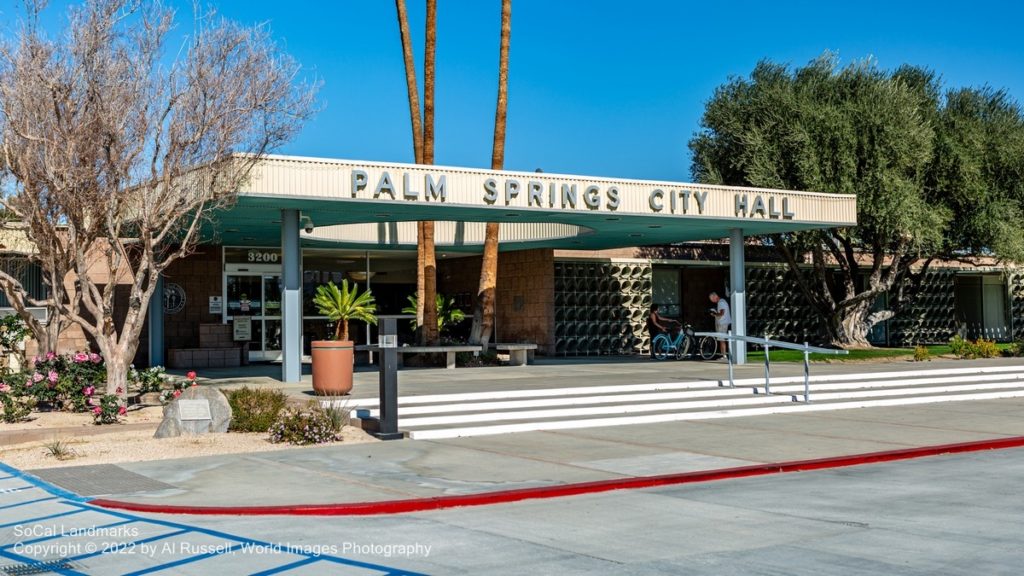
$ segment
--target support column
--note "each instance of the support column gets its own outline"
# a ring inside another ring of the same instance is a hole
[[[732,315],[732,331],[735,336],[746,336],[745,273],[744,238],[742,229],[731,229],[730,234],[730,285],[732,292],[730,303]],[[733,351],[736,364],[746,364],[746,342],[735,341]]]
[[[164,276],[159,276],[156,281],[156,287],[150,300],[148,310],[149,362],[150,366],[164,366],[165,362],[163,293],[164,289]]]
[[[282,234],[281,238],[283,267],[282,274],[282,382],[300,383],[302,375],[301,357],[302,349],[302,309],[301,290],[302,275],[301,254],[299,233],[300,215],[298,210],[281,210]]]

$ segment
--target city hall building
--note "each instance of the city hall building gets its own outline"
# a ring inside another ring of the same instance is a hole
[[[229,366],[247,362],[281,361],[284,381],[297,381],[311,342],[327,335],[328,324],[311,303],[317,285],[346,279],[372,289],[381,315],[399,315],[416,291],[416,221],[436,221],[437,290],[467,312],[472,309],[479,279],[485,222],[501,223],[494,342],[534,342],[542,355],[595,355],[639,353],[649,345],[644,322],[652,303],[660,304],[664,314],[710,329],[707,295],[712,289],[727,297],[733,309],[734,332],[802,342],[816,335],[819,324],[786,268],[768,247],[743,246],[744,238],[775,233],[856,225],[855,196],[738,187],[268,155],[256,167],[231,208],[214,215],[195,254],[171,266],[162,280],[161,298],[154,298],[136,363],[186,368]],[[979,334],[1007,340],[1023,328],[1021,298],[1024,287],[1022,275],[1002,269],[942,267],[929,274],[917,308],[878,327],[871,337],[878,345],[944,341],[965,327]],[[357,324],[352,329],[356,343],[376,342],[374,328]],[[89,346],[83,337],[68,337],[68,350]],[[452,333],[468,332],[469,319]]]
[[[746,236],[856,224],[856,204],[853,196],[506,171],[272,156],[258,164],[233,207],[217,216],[199,253],[169,269],[164,280],[164,302],[150,309],[152,361],[193,367],[210,356],[203,348],[226,348],[227,327],[238,316],[248,316],[251,329],[247,360],[281,360],[285,381],[299,380],[301,360],[311,341],[326,335],[327,323],[311,304],[317,285],[347,278],[372,288],[382,314],[399,314],[416,288],[416,221],[436,221],[437,290],[468,310],[477,288],[485,222],[501,223],[495,341],[532,342],[546,354],[604,354],[637,352],[645,346],[644,319],[656,293],[667,306],[682,310],[698,285],[677,274],[674,281],[660,269],[682,271],[673,259],[646,257],[640,253],[611,257],[600,252],[638,246],[662,246],[713,239],[731,239],[729,259],[700,277],[704,286],[730,295],[737,333],[745,333],[744,279],[746,270],[741,240]],[[375,341],[373,329],[355,327],[357,343]],[[693,299],[693,307],[706,310],[706,292]]]

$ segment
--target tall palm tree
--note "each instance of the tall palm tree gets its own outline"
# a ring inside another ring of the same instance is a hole
[[[436,287],[436,267],[434,225],[434,221],[424,221],[417,224],[422,229],[421,240],[418,244],[418,251],[423,253],[421,272],[424,280],[418,283],[418,294],[420,293],[419,285],[422,284],[423,304],[417,307],[423,306],[421,339],[425,345],[438,345],[440,337],[440,332],[437,326]],[[423,152],[423,164],[434,164],[434,93],[436,38],[436,0],[426,0],[424,68]]]
[[[436,0],[427,0],[426,42],[424,57],[424,100],[425,110],[421,116],[413,50],[404,0],[395,0],[402,47],[413,136],[414,156],[416,164],[432,164],[434,145],[434,60],[436,37]],[[417,223],[417,324],[423,328],[420,334],[421,343],[433,343],[437,341],[435,300],[436,288],[436,266],[434,242],[433,221]]]
[[[412,44],[409,29],[406,9],[404,0],[396,0],[396,5],[400,35],[402,45],[408,97],[413,136],[414,157],[417,164],[423,163],[423,130],[420,112],[419,98]]]
[[[475,344],[485,345],[489,342],[494,325],[495,307],[495,291],[497,275],[499,223],[487,223],[485,231],[484,251],[482,260],[479,286],[470,341]],[[502,0],[501,31],[499,58],[498,91],[493,140],[491,170],[503,170],[506,134],[508,63],[511,29],[511,0]]]

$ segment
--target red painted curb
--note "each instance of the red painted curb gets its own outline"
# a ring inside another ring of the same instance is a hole
[[[1024,436],[1008,438],[886,451],[799,461],[763,464],[714,470],[558,485],[463,495],[357,503],[265,506],[185,506],[145,504],[102,499],[90,500],[90,504],[104,508],[153,513],[192,515],[292,515],[347,516],[392,514],[504,503],[535,499],[553,498],[618,490],[645,488],[783,473],[814,470],[910,459],[936,455],[1020,447],[1024,446]]]

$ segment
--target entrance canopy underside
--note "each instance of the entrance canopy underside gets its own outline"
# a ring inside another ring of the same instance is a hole
[[[281,210],[301,211],[302,246],[368,249],[408,248],[416,246],[415,220],[437,220],[437,246],[450,250],[478,251],[483,239],[483,222],[502,223],[502,250],[542,247],[569,249],[601,249],[730,237],[730,230],[741,229],[744,236],[852,225],[857,222],[854,196],[635,180],[621,180],[552,174],[271,156],[261,161],[233,207],[216,215],[205,236],[226,245],[279,246],[281,242]]]

